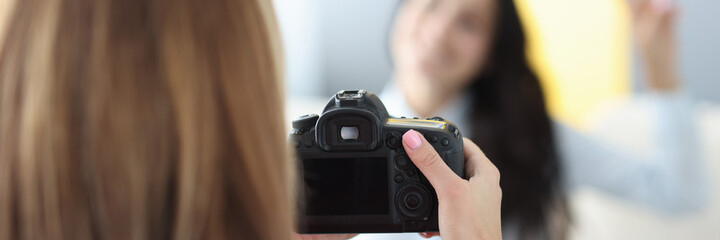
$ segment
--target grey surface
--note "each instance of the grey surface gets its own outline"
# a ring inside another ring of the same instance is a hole
[[[342,89],[366,89],[373,92],[380,92],[391,75],[392,69],[389,51],[389,32],[394,12],[399,1],[395,0],[367,0],[363,1],[349,0],[274,0],[284,38],[287,65],[288,93],[294,95],[328,96]]]
[[[379,93],[390,77],[392,70],[389,49],[389,34],[397,1],[391,0],[367,0],[363,1],[351,0],[333,0],[331,1],[324,1],[321,7],[321,17],[325,20],[321,22],[322,35],[321,40],[324,51],[323,56],[325,69],[323,77],[327,83],[324,89],[326,94],[332,94],[341,89],[366,89],[372,92]]]
[[[287,81],[285,86],[289,94],[296,95],[320,95],[324,92],[318,87],[324,83],[323,74],[323,68],[321,53],[325,52],[325,49],[321,48],[320,41],[320,8],[321,0],[274,0],[277,15],[283,40],[285,61],[286,65],[285,69],[285,73]]]
[[[720,10],[720,1],[696,0],[677,0],[681,10],[679,26],[679,44],[681,67],[682,74],[687,83],[688,88],[697,98],[705,100],[711,100],[716,102],[720,102],[720,15],[718,14]]]

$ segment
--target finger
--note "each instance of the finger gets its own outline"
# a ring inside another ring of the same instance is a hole
[[[479,158],[486,158],[484,154],[477,145],[467,138],[463,138],[463,145],[465,162],[465,166],[466,178],[470,178],[478,173],[479,170],[483,160]]]
[[[639,4],[643,1],[645,0],[628,0],[627,2],[631,10],[632,11],[636,11],[634,10],[638,9]]]
[[[630,10],[631,8],[632,17],[636,19],[639,17],[646,16],[648,12],[652,10],[652,2],[649,0],[635,0],[630,2]]]
[[[497,168],[486,156],[478,146],[469,139],[465,138],[463,140],[465,157],[466,161],[466,177],[469,179],[476,175],[487,173],[491,174],[493,176],[497,176],[499,182],[499,172]]]
[[[628,0],[628,4],[630,8],[631,14],[632,12],[633,17],[636,16],[641,11],[647,8],[650,4],[650,0]]]
[[[673,8],[673,3],[669,0],[653,0],[652,4],[655,11],[659,13],[663,13],[668,12]]]
[[[434,149],[421,134],[413,130],[408,130],[403,136],[403,145],[409,157],[412,161],[426,177],[434,188],[439,192],[442,192],[455,186],[463,180],[450,169]]]
[[[678,8],[675,6],[673,6],[662,15],[662,20],[663,24],[667,26],[667,28],[671,29],[675,24],[676,23],[679,12]]]
[[[440,236],[440,233],[438,232],[420,232],[422,233],[418,233],[421,237],[426,238],[430,238],[436,236]]]

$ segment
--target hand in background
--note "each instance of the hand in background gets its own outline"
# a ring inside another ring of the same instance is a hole
[[[443,239],[449,240],[460,239],[477,239],[490,240],[501,239],[501,219],[500,214],[502,193],[499,184],[500,174],[498,170],[472,141],[464,138],[464,148],[466,163],[465,171],[468,180],[462,179],[449,168],[434,149],[423,136],[414,130],[410,130],[403,135],[403,145],[408,155],[413,162],[427,178],[435,189],[438,199],[439,229]],[[421,236],[429,237],[437,234],[425,233]]]
[[[642,59],[645,65],[645,71],[647,78],[647,83],[652,89],[662,91],[672,91],[678,88],[680,84],[677,73],[676,52],[676,31],[675,26],[678,13],[677,7],[669,0],[629,0],[633,20],[634,36]]]

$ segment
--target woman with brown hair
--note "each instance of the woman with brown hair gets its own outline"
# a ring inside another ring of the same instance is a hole
[[[1,76],[0,95],[0,239],[109,239],[224,238],[232,236],[271,239],[289,238],[290,231],[273,231],[291,228],[289,178],[286,152],[276,150],[285,146],[280,91],[276,39],[271,7],[266,1],[202,1],[87,0],[63,1],[25,0],[16,2],[9,20],[0,65]],[[237,159],[263,159],[259,161],[243,161]]]
[[[292,237],[292,179],[283,124],[278,36],[272,7],[268,0],[232,0],[24,0],[15,2],[7,21],[0,60],[0,239],[288,239]],[[408,152],[438,190],[445,222],[440,229],[449,237],[470,234],[488,239],[499,238],[500,188],[496,169],[473,143],[465,142],[469,181],[448,175],[448,169],[422,137],[411,131],[406,135]],[[470,208],[481,214],[463,215]]]

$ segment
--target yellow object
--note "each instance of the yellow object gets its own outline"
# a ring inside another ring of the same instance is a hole
[[[630,90],[630,17],[626,0],[515,0],[528,40],[529,61],[541,79],[550,114],[553,118],[581,130],[586,126],[585,116],[603,101],[608,99],[626,96]]]
[[[412,128],[419,127],[438,129],[446,129],[446,123],[442,121],[431,120],[417,119],[392,118],[387,120],[387,125]]]

